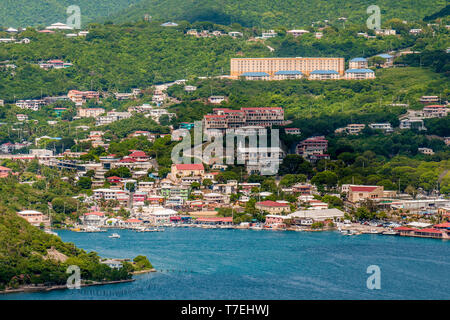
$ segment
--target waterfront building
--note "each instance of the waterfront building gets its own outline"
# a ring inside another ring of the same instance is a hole
[[[284,212],[289,212],[291,207],[287,204],[274,201],[266,200],[267,201],[257,202],[254,207],[258,210],[262,211],[267,212],[270,214],[278,214]]]
[[[100,212],[91,212],[84,214],[82,218],[83,224],[86,226],[99,226],[104,225],[106,218],[104,213]]]
[[[287,217],[291,219],[293,224],[300,225],[309,226],[313,224],[311,223],[318,222],[323,222],[329,220],[339,222],[344,219],[344,212],[338,209],[334,208],[330,209],[326,208],[321,208],[316,210],[299,210],[294,212],[287,215]]]
[[[370,199],[371,200],[378,200],[382,198],[384,194],[384,187],[382,186],[364,186],[350,185],[349,187],[347,200],[354,204],[364,200]]]

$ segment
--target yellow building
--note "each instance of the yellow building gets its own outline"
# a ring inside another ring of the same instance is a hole
[[[230,63],[231,65],[230,73],[231,77],[237,78],[244,73],[253,72],[263,72],[268,74],[272,77],[279,71],[299,71],[307,76],[309,75],[311,71],[318,70],[332,70],[336,71],[341,75],[343,75],[345,71],[345,62],[344,58],[330,58],[326,57],[318,58],[308,58],[296,57],[294,58],[232,58]]]

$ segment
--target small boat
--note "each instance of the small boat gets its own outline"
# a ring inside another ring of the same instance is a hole
[[[114,233],[109,236],[107,237],[112,238],[120,238],[120,235],[116,233]]]
[[[263,227],[261,226],[253,226],[249,228],[252,230],[263,230]]]
[[[397,232],[393,230],[388,230],[390,231],[385,231],[381,233],[384,235],[398,235],[398,232]]]

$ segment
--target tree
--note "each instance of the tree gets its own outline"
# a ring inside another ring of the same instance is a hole
[[[209,187],[213,184],[211,180],[209,179],[204,179],[202,184],[203,184],[204,187]]]
[[[80,177],[77,183],[77,186],[82,189],[90,189],[92,185],[92,182],[90,177]]]
[[[325,186],[329,188],[336,186],[338,181],[338,177],[337,176],[334,172],[330,171],[325,171],[317,173],[311,180],[311,184],[312,183],[318,186],[320,185]]]
[[[413,185],[409,185],[405,188],[405,192],[409,194],[415,199],[418,193],[417,189],[412,186]]]
[[[301,173],[307,175],[309,175],[312,171],[312,169],[311,164],[304,160],[301,156],[292,154],[290,154],[285,157],[282,162],[279,169],[279,175],[292,174],[297,174]]]

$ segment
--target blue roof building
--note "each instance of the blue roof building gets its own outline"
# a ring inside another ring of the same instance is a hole
[[[365,68],[360,68],[358,69],[349,69],[345,71],[345,76],[344,74],[345,79],[352,80],[357,80],[374,79],[375,77],[375,73],[373,70]]]
[[[315,70],[310,72],[310,79],[313,80],[328,80],[333,79],[331,80],[336,80],[340,78],[340,74],[337,71],[333,70]]]
[[[248,80],[269,80],[270,76],[268,73],[262,72],[246,72],[242,74],[241,73],[241,77],[245,77],[247,81]]]

